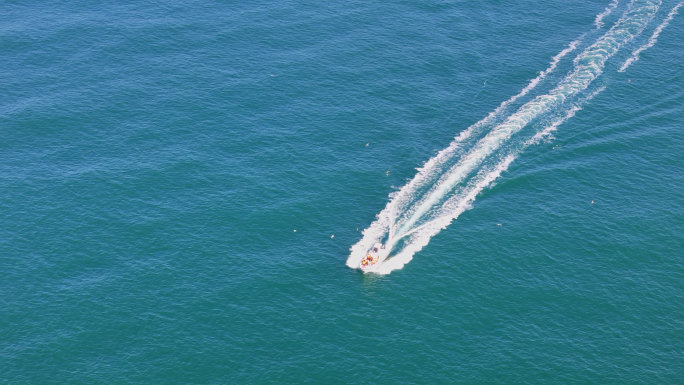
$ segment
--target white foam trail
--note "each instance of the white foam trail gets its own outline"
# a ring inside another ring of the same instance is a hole
[[[607,59],[614,55],[622,45],[630,41],[638,34],[642,32],[657,10],[657,6],[651,1],[643,1],[644,5],[630,9],[625,14],[610,30],[582,53],[577,57],[575,68],[560,84],[546,95],[540,96],[525,104],[515,113],[509,117],[501,124],[495,127],[446,173],[423,200],[407,221],[403,223],[397,231],[397,237],[409,230],[423,215],[449,192],[456,184],[461,182],[488,156],[496,150],[513,135],[541,114],[556,106],[561,104],[568,98],[576,95],[588,87],[594,79],[600,75]]]
[[[642,32],[657,10],[660,0],[633,0],[629,8],[613,27],[577,57],[574,70],[550,92],[527,103],[477,142],[470,150],[435,183],[422,200],[411,204],[411,210],[405,211],[418,187],[424,187],[443,171],[439,166],[445,164],[460,146],[461,142],[469,138],[471,133],[479,123],[466,130],[448,147],[426,163],[413,180],[392,196],[386,207],[368,229],[363,232],[363,238],[351,248],[351,253],[346,265],[355,269],[368,248],[388,234],[397,234],[397,238],[411,232],[403,248],[398,254],[384,262],[378,272],[389,271],[398,268],[412,259],[413,254],[426,245],[431,237],[464,211],[482,189],[486,188],[506,169],[515,156],[506,157],[492,170],[481,169],[465,186],[458,199],[448,199],[445,205],[449,211],[422,224],[419,232],[413,233],[411,228],[428,210],[432,208],[478,167],[513,135],[541,114],[563,104],[567,98],[573,97],[588,87],[591,82],[602,73],[606,60],[614,55],[621,46]],[[399,216],[410,212],[410,217],[398,223]],[[534,83],[531,88],[520,91],[523,96],[538,83]],[[482,121],[486,122],[494,115],[490,115]],[[508,100],[499,107],[506,108]],[[551,61],[554,69],[557,62]],[[395,231],[397,224],[400,229]]]
[[[438,167],[452,157],[456,151],[460,148],[463,142],[468,139],[479,129],[487,125],[506,109],[508,106],[531,91],[548,75],[555,70],[561,59],[569,53],[575,50],[582,40],[584,36],[583,34],[580,38],[568,44],[568,46],[552,58],[549,67],[529,82],[527,86],[517,94],[505,101],[486,117],[462,132],[454,140],[447,148],[439,152],[436,156],[432,158],[421,168],[417,168],[418,174],[413,179],[398,192],[392,195],[392,200],[388,203],[388,207],[396,202],[405,202],[408,193],[415,190],[415,188],[427,180],[436,173],[442,170]],[[400,210],[392,210],[396,213],[400,212],[405,207],[396,207]],[[389,216],[394,220],[397,216]]]
[[[475,178],[475,182],[463,193],[449,199],[442,207],[445,214],[410,231],[405,236],[416,234],[411,240],[408,246],[399,253],[382,264],[375,272],[379,274],[388,274],[394,270],[400,269],[412,260],[414,254],[418,252],[429,243],[430,239],[449,225],[463,213],[471,207],[478,194],[486,188],[491,187],[493,183],[528,146],[537,144],[543,139],[549,136],[562,124],[571,118],[582,109],[582,105],[589,101],[605,89],[604,85],[582,100],[580,104],[573,106],[560,118],[554,121],[523,144],[521,148],[513,151],[502,159],[493,169],[481,171]]]
[[[603,12],[596,16],[595,22],[594,22],[596,26],[596,29],[599,29],[603,27],[604,23],[601,21],[607,16],[618,6],[619,0],[613,0],[611,4],[607,7],[605,8],[604,12]]]
[[[619,72],[623,72],[634,62],[638,60],[640,53],[649,48],[655,45],[660,34],[669,23],[674,17],[678,10],[684,3],[684,2],[681,2],[672,9],[662,23],[657,27],[652,35],[649,39],[647,43],[639,48],[633,52],[631,57],[627,59],[618,71]]]
[[[544,139],[552,137],[552,133],[555,132],[560,125],[569,119],[575,116],[578,111],[581,110],[581,106],[574,106],[568,110],[564,116],[554,121],[549,125],[547,126],[541,131],[537,133],[531,138],[525,142],[524,146],[535,145],[539,143]]]
[[[563,50],[551,59],[550,66],[544,71],[540,72],[538,76],[530,81],[528,85],[518,94],[505,101],[485,118],[482,122],[488,122],[505,110],[508,106],[527,94],[537,86],[549,73],[553,72],[562,58],[572,51],[574,51],[581,42],[584,36],[583,34],[582,36],[568,45],[568,47]]]

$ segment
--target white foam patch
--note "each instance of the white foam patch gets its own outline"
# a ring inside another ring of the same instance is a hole
[[[618,71],[619,72],[624,72],[631,64],[639,59],[639,55],[645,50],[655,45],[660,34],[669,24],[674,17],[678,10],[684,3],[683,1],[674,7],[669,13],[662,23],[657,27],[652,35],[649,39],[647,43],[639,48],[633,52],[631,57],[627,59]]]
[[[619,2],[619,0],[613,0],[609,6],[605,8],[604,12],[603,12],[596,16],[595,22],[594,22],[596,26],[596,29],[600,29],[602,28],[604,24],[602,21],[606,16],[610,15],[613,10],[618,6]]]
[[[452,144],[429,161],[419,170],[417,175],[398,192],[391,195],[391,199],[368,229],[364,230],[362,239],[352,247],[347,263],[348,267],[357,268],[360,260],[373,243],[387,239],[388,248],[403,237],[403,243],[397,254],[386,260],[377,270],[381,275],[400,268],[410,261],[415,253],[423,248],[435,234],[447,226],[464,211],[468,209],[479,193],[492,184],[517,156],[515,146],[508,143],[510,138],[533,120],[553,109],[561,108],[566,101],[582,92],[602,73],[606,60],[614,55],[620,47],[641,33],[657,11],[659,0],[633,0],[629,8],[610,30],[575,58],[575,68],[549,93],[537,97],[525,104],[477,141],[471,134],[480,122],[462,133]],[[500,150],[508,154],[491,167],[492,154]],[[464,142],[472,140],[470,149],[462,155],[455,150]],[[572,44],[557,56],[558,60],[575,48],[576,44]],[[519,95],[524,95],[536,86],[533,80]],[[442,167],[451,160],[457,160],[446,172]],[[456,185],[463,187],[449,198]],[[556,67],[557,60],[552,60],[551,70]],[[420,188],[428,188],[427,193],[421,193]],[[510,100],[501,105],[502,110]],[[550,70],[539,74],[545,76]],[[491,113],[482,123],[491,118]]]

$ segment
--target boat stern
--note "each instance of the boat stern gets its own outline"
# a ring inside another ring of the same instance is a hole
[[[360,262],[359,267],[362,270],[367,271],[371,270],[381,263],[385,256],[384,254],[386,249],[384,245],[380,243],[375,243],[368,251],[364,257]]]

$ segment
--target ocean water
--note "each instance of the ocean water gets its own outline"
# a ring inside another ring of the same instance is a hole
[[[524,1],[259,2],[251,1],[2,2],[0,12],[0,384],[264,384],[277,383],[322,384],[513,383],[520,384],[675,384],[684,382],[684,92],[684,7],[680,0]],[[391,244],[392,254],[374,272],[357,269],[361,257],[375,240]]]

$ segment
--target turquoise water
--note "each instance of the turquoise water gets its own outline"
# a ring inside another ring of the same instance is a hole
[[[500,2],[152,2],[148,1],[40,3],[13,1],[0,4],[0,214],[0,384],[184,383],[200,384],[331,383],[511,383],[544,384],[681,383],[684,379],[684,263],[680,250],[684,240],[684,138],[684,7],[676,0],[533,1]],[[377,271],[364,274],[356,267],[369,242],[396,239],[391,256]]]

